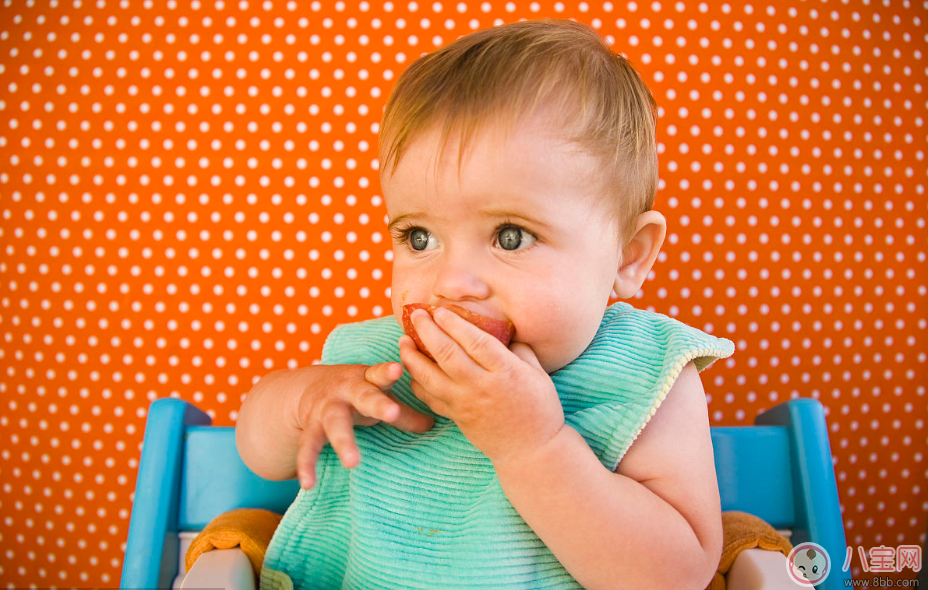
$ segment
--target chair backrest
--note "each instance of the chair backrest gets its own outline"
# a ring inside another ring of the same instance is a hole
[[[169,587],[178,570],[177,532],[187,530],[200,530],[217,515],[240,507],[263,508],[282,514],[299,492],[298,481],[268,481],[254,474],[242,462],[235,444],[233,427],[209,427],[209,417],[193,406],[178,399],[169,398],[153,401],[148,416],[121,583],[121,588]],[[822,405],[813,400],[791,400],[759,416],[755,426],[711,428],[711,433],[723,510],[739,510],[756,515],[778,529],[791,529],[793,544],[809,541],[822,545],[832,558],[833,572],[820,589],[840,588],[850,574],[834,570],[835,560],[843,560],[846,546]]]
[[[755,426],[751,427],[716,427],[711,429],[716,468],[723,511],[736,510],[750,513],[759,517],[778,529],[793,529],[796,521],[793,493],[794,487],[788,428],[781,426]]]
[[[194,426],[187,429],[184,475],[179,500],[178,525],[179,530],[201,530],[217,515],[240,507],[261,508],[283,514],[299,492],[298,480],[270,481],[257,476],[245,466],[236,448],[233,427]]]
[[[740,510],[760,517],[776,528],[791,529],[790,540],[794,546],[808,542],[816,543],[825,549],[831,562],[831,572],[823,583],[816,586],[819,590],[838,590],[851,580],[850,572],[839,570],[837,565],[844,562],[847,548],[823,407],[816,399],[795,399],[780,404],[757,416],[754,426],[738,427],[716,427],[711,429],[717,474],[723,510]]]

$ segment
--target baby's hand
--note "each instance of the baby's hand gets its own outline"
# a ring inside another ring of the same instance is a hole
[[[400,358],[412,377],[412,392],[435,412],[454,421],[471,443],[496,464],[530,454],[550,441],[564,424],[564,415],[555,386],[528,345],[516,341],[508,348],[495,338],[448,310],[437,309],[432,320],[427,312],[419,310],[413,313],[412,320],[420,337],[437,362],[432,362],[419,351],[411,338],[405,335],[400,338]]]
[[[402,404],[390,393],[390,389],[402,375],[403,369],[398,362],[371,365],[318,365],[312,368],[321,374],[301,394],[298,410],[297,423],[301,430],[297,455],[297,474],[302,488],[311,489],[315,482],[315,468],[318,457],[326,442],[330,443],[344,466],[350,469],[360,464],[360,454],[353,432],[354,425],[371,426],[382,421],[401,429],[413,432],[424,432],[433,427],[434,420]]]

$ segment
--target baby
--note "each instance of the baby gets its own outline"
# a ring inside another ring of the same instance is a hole
[[[380,137],[381,184],[393,240],[392,316],[338,327],[327,339],[321,365],[270,374],[257,383],[243,404],[236,429],[237,446],[247,466],[267,479],[299,478],[302,489],[275,533],[262,568],[261,588],[706,588],[718,565],[722,539],[720,508],[705,396],[697,371],[733,351],[732,344],[660,315],[609,302],[612,293],[624,300],[637,294],[656,259],[666,231],[665,217],[651,209],[657,185],[654,101],[638,74],[588,27],[569,21],[518,22],[470,34],[414,62],[398,81],[386,107]],[[513,323],[516,333],[508,346],[444,307],[451,305]],[[414,329],[435,360],[424,355],[399,325],[405,303],[438,306],[433,315],[422,309],[411,314]]]

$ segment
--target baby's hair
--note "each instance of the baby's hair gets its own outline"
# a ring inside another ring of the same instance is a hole
[[[619,221],[623,241],[630,239],[637,215],[652,208],[658,181],[655,102],[644,82],[626,58],[613,52],[603,39],[588,26],[568,20],[549,19],[511,23],[472,33],[416,60],[399,78],[386,105],[379,141],[381,174],[392,174],[411,142],[434,128],[441,130],[436,168],[441,161],[448,139],[454,132],[461,132],[458,159],[459,174],[469,142],[481,128],[511,132],[518,123],[534,115],[544,114],[556,129],[566,133],[565,139],[603,161],[602,194],[614,201],[613,211]]]

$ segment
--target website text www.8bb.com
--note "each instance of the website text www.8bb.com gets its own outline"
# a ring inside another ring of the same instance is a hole
[[[872,576],[874,577],[852,580],[844,580],[844,586],[847,588],[917,588],[920,582],[916,579],[894,579],[884,576]]]

